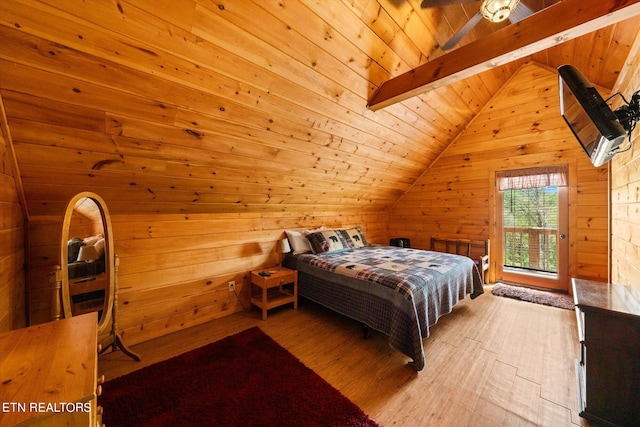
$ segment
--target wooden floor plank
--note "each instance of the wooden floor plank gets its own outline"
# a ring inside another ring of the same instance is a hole
[[[298,311],[287,307],[271,310],[266,321],[261,321],[258,309],[245,311],[131,347],[143,357],[142,363],[133,361],[118,351],[99,356],[99,370],[107,380],[252,327],[256,325],[339,390],[383,426],[589,426],[578,414],[573,361],[578,355],[577,329],[574,312],[493,296],[488,288],[486,294],[474,300],[465,299],[433,327],[431,336],[424,340],[426,361],[425,369],[417,374],[408,366],[409,358],[390,348],[384,335],[373,331],[370,339],[364,341],[359,324],[305,300],[301,300]],[[103,393],[109,393],[107,384]]]
[[[514,383],[517,371],[516,367],[497,361],[493,364],[490,376],[484,386],[481,397],[476,408],[477,417],[480,421],[479,425],[488,426],[502,425],[507,415],[507,408],[509,404]]]
[[[540,385],[529,380],[516,375],[510,399],[509,408],[505,424],[509,426],[537,426],[539,416],[540,398]]]

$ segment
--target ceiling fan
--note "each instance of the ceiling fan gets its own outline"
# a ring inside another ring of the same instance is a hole
[[[450,50],[454,47],[484,18],[494,23],[501,22],[507,19],[512,23],[517,22],[533,14],[532,10],[519,0],[423,0],[421,4],[421,8],[430,8],[455,4],[476,2],[481,1],[480,10],[450,39],[442,46],[443,51]]]

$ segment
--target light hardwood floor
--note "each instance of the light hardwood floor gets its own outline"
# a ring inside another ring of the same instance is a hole
[[[426,368],[418,374],[407,366],[408,358],[388,346],[386,337],[375,332],[370,339],[363,341],[359,324],[302,299],[298,310],[287,308],[271,310],[266,321],[260,320],[260,311],[256,308],[131,347],[143,357],[143,362],[135,362],[119,352],[100,355],[99,370],[108,380],[134,370],[217,340],[256,325],[345,395],[383,426],[589,426],[587,422],[578,416],[574,364],[579,351],[575,315],[572,311],[532,304],[493,296],[487,286],[485,294],[473,301],[467,298],[432,328],[430,337],[425,340]],[[109,393],[107,384],[103,393]]]

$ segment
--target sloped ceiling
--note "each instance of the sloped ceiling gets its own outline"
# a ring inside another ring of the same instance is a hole
[[[370,210],[388,209],[440,155],[524,61],[534,61],[552,68],[572,62],[595,84],[612,89],[640,30],[639,18],[633,18],[374,112],[366,109],[367,101],[382,83],[444,54],[439,47],[478,9],[479,2],[422,10],[419,0],[279,1],[214,0],[147,1],[143,0],[47,1],[0,0],[0,91],[29,216],[61,214],[74,193],[91,190],[104,197],[112,214],[219,212],[301,211],[340,207]],[[469,43],[496,29],[484,21],[460,43]],[[557,1],[524,0],[535,11]]]

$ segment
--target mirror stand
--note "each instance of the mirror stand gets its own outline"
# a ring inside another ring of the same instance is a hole
[[[119,257],[115,254],[114,271],[114,283],[112,313],[112,322],[111,331],[109,335],[99,339],[99,346],[98,353],[101,354],[105,352],[110,348],[114,351],[119,348],[126,355],[137,361],[141,361],[141,357],[127,347],[117,329],[117,307],[118,303],[117,294],[117,275],[119,263]],[[49,274],[50,280],[53,285],[52,300],[52,316],[53,320],[60,320],[62,317],[62,279],[61,266],[55,266],[54,271]]]
[[[58,319],[98,311],[98,322],[97,327],[99,348],[97,352],[102,353],[111,347],[113,351],[119,349],[128,356],[137,361],[141,360],[140,356],[128,348],[124,343],[117,325],[117,279],[119,259],[115,254],[110,217],[105,201],[93,192],[82,192],[73,197],[67,206],[62,225],[60,260],[61,264],[50,275],[52,286],[52,319]]]
[[[53,286],[52,295],[51,316],[53,320],[60,320],[62,317],[62,274],[60,265],[56,265],[53,272],[49,273],[49,279]]]
[[[114,270],[114,279],[115,279],[113,295],[112,316],[112,326],[110,335],[100,341],[100,345],[101,349],[99,351],[100,354],[104,352],[111,347],[114,351],[118,348],[125,354],[137,361],[141,360],[140,356],[128,348],[124,343],[117,329],[117,320],[118,292],[117,276],[119,264],[119,258],[117,254],[115,255]]]

